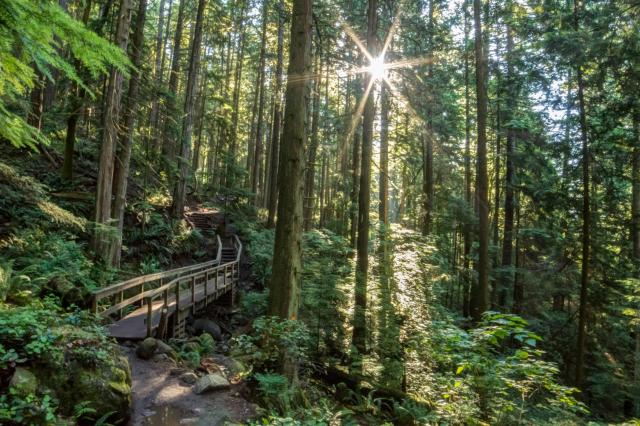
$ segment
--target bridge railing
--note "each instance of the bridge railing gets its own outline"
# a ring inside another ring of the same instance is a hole
[[[205,271],[220,264],[222,253],[222,243],[219,236],[216,236],[217,240],[217,251],[216,258],[206,262],[156,273],[149,274],[129,279],[95,291],[92,296],[92,312],[106,317],[117,312],[121,318],[124,309],[135,304],[142,305],[146,292],[155,288],[164,286],[168,282],[173,281],[177,278],[181,277],[190,276],[199,272]]]
[[[243,246],[238,237],[234,235],[234,247],[237,253],[235,260],[186,275],[178,277],[158,288],[144,292],[144,302],[147,307],[146,323],[147,329],[147,336],[152,336],[154,325],[154,316],[159,312],[161,316],[158,326],[166,330],[170,301],[173,303],[173,312],[176,317],[174,321],[179,322],[184,311],[191,310],[192,315],[196,313],[197,305],[197,294],[202,288],[203,292],[202,302],[205,309],[211,295],[217,296],[219,292],[226,292],[230,286],[234,286],[239,281],[239,269]],[[209,284],[213,281],[213,293],[209,295]],[[189,294],[186,305],[182,305],[185,294]],[[159,299],[163,300],[161,304],[154,303]]]

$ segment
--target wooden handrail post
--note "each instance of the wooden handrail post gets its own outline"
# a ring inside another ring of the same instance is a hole
[[[205,272],[204,294],[204,306],[206,310],[208,299],[208,288],[209,274],[209,270],[208,268]]]
[[[92,313],[96,314],[97,312],[98,303],[97,296],[95,295],[93,295],[92,300],[92,305],[91,309]]]
[[[176,315],[179,315],[180,301],[180,280],[179,280],[176,282],[175,293],[176,302],[175,300],[176,307],[176,311],[175,309]]]
[[[151,337],[152,333],[152,311],[153,303],[152,301],[149,297],[147,300],[147,337]]]
[[[124,293],[122,290],[119,292],[118,303],[121,303],[124,299]],[[123,316],[123,309],[119,309],[118,313],[120,320]]]
[[[196,283],[195,274],[191,279],[191,300],[192,314],[195,315],[196,309],[195,302],[196,304],[195,295],[195,281]]]

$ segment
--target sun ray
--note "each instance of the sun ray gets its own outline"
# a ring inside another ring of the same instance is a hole
[[[357,125],[360,120],[359,119],[363,114],[366,102],[369,95],[372,90],[375,81],[372,79],[370,79],[367,87],[364,93],[357,106],[356,111],[351,121],[349,129],[346,135],[347,139],[351,137]]]
[[[399,28],[402,17],[402,3],[399,8],[398,13],[395,18],[384,42],[380,55],[380,57],[384,58],[394,36],[398,28]]]
[[[364,44],[349,24],[343,21],[341,23],[346,34],[350,37],[360,50],[366,57],[370,61],[374,60],[372,56],[364,45]]]

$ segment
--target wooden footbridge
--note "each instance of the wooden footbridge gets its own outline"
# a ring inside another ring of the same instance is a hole
[[[112,337],[123,340],[136,340],[151,336],[160,337],[184,337],[186,318],[206,309],[209,304],[218,301],[233,303],[236,286],[239,280],[239,268],[243,245],[236,235],[223,239],[216,235],[217,244],[216,257],[207,262],[138,277],[121,282],[99,290],[93,293],[92,311],[106,318],[111,318],[114,322],[107,328]],[[209,221],[194,214],[189,221],[192,226],[205,230],[212,225]]]

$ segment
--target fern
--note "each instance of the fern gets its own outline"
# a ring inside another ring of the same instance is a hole
[[[35,87],[36,70],[49,80],[53,80],[53,70],[58,70],[64,76],[75,82],[91,95],[90,89],[84,84],[73,65],[59,53],[62,47],[68,48],[72,58],[77,60],[94,77],[108,72],[110,66],[114,66],[124,73],[128,73],[130,64],[125,53],[118,48],[88,29],[65,12],[56,2],[49,0],[38,1],[24,0],[0,0],[0,76],[0,138],[7,140],[16,147],[27,146],[33,148],[40,143],[47,143],[47,139],[13,110],[12,104],[16,103],[25,92]]]

